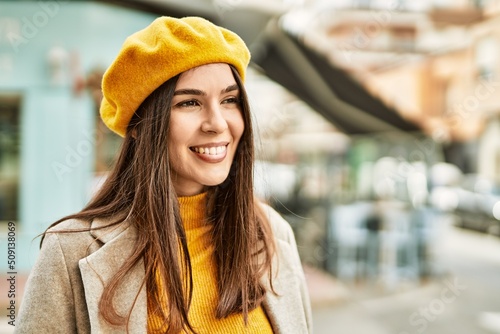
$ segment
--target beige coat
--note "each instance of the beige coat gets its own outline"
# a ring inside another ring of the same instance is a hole
[[[130,256],[136,233],[135,229],[126,223],[114,227],[75,233],[49,233],[45,239],[40,254],[27,282],[16,325],[16,333],[56,334],[89,333],[124,333],[126,329],[113,327],[103,320],[98,313],[98,302],[103,290],[103,282],[108,281],[125,260]],[[277,253],[274,260],[274,286],[278,296],[269,292],[263,304],[275,333],[284,334],[301,334],[312,333],[312,324],[309,298],[301,265],[292,231],[288,223],[272,209],[266,207],[277,241]],[[127,277],[116,297],[116,308],[123,314],[130,309],[144,275],[144,266],[141,262]],[[129,327],[129,333],[146,333],[147,323],[147,309],[146,290],[142,288],[132,312]],[[74,220],[59,224],[54,230],[62,230],[88,228],[88,224]],[[106,222],[97,220],[92,223],[92,227],[103,226]]]

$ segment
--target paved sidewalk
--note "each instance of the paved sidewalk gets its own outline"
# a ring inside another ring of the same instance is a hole
[[[317,308],[336,305],[346,302],[350,298],[348,289],[331,275],[319,269],[308,266],[304,266],[304,271],[310,296],[312,307]]]
[[[396,289],[388,290],[378,283],[369,284],[337,282],[333,277],[307,269],[313,307],[314,334],[415,334],[419,333],[432,334],[500,334],[500,303],[498,299],[500,291],[500,239],[490,236],[450,226],[439,242],[439,248],[435,260],[440,269],[439,274],[424,282],[400,282]],[[344,295],[337,297],[327,291],[343,291]],[[329,295],[326,303],[320,298]],[[319,295],[321,291],[325,291],[325,296]],[[319,281],[328,283],[319,285]]]
[[[353,301],[356,298],[349,288],[328,273],[316,268],[305,266],[304,270],[310,295],[313,313],[314,334],[350,334],[354,333],[379,334],[388,334],[387,328],[382,326],[365,311],[363,306]]]

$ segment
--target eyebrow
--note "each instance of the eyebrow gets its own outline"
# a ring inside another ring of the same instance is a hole
[[[221,91],[221,94],[226,93],[237,90],[239,90],[239,88],[237,84],[232,84],[234,85],[231,85],[227,87]]]
[[[186,88],[188,89],[181,89],[177,90],[174,92],[174,96],[177,95],[197,95],[204,96],[208,95],[204,91],[197,89],[192,89]],[[227,93],[232,91],[239,90],[238,84],[234,84],[229,86],[222,90],[221,89],[221,94]]]

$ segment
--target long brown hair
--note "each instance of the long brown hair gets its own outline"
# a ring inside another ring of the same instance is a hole
[[[178,333],[183,330],[195,332],[187,318],[192,295],[192,277],[190,259],[176,193],[171,181],[171,172],[169,166],[168,136],[170,123],[170,107],[178,76],[166,82],[152,93],[140,106],[130,123],[115,165],[99,191],[82,211],[56,221],[52,226],[71,218],[81,219],[90,221],[96,218],[112,218],[112,224],[119,224],[126,220],[130,221],[137,231],[137,238],[132,255],[106,285],[99,304],[99,310],[104,319],[113,325],[128,325],[131,309],[126,315],[118,314],[113,304],[113,298],[121,281],[143,258],[146,272],[143,284],[147,287],[148,311],[162,318],[168,333]],[[208,188],[207,217],[213,225],[213,242],[217,268],[217,286],[219,298],[216,313],[217,318],[223,318],[235,313],[241,313],[247,323],[248,313],[260,305],[267,291],[260,281],[267,274],[272,289],[271,262],[275,247],[270,226],[253,193],[253,178],[254,144],[249,105],[245,89],[236,70],[231,66],[234,77],[240,89],[241,110],[245,126],[228,178],[222,184]],[[166,291],[160,293],[156,275],[163,281]],[[161,305],[159,294],[166,295],[166,305]]]

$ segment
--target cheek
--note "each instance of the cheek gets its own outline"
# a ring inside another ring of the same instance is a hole
[[[188,135],[193,131],[192,127],[194,122],[193,122],[188,119],[183,118],[172,115],[170,120],[168,140],[168,144],[169,148],[175,149],[179,145],[181,145],[186,142]]]
[[[184,139],[185,134],[177,127],[172,127],[169,133],[167,146],[169,157],[171,167],[172,166],[179,162],[183,154],[182,150],[185,146],[185,137]]]
[[[241,114],[236,116],[231,121],[231,125],[233,137],[236,139],[234,140],[239,140],[241,137],[245,129],[245,125],[244,120]]]
[[[170,156],[178,154],[175,152],[176,142],[175,138],[176,138],[175,134],[175,130],[174,132],[171,131],[168,137],[168,141],[167,146],[169,153]]]

